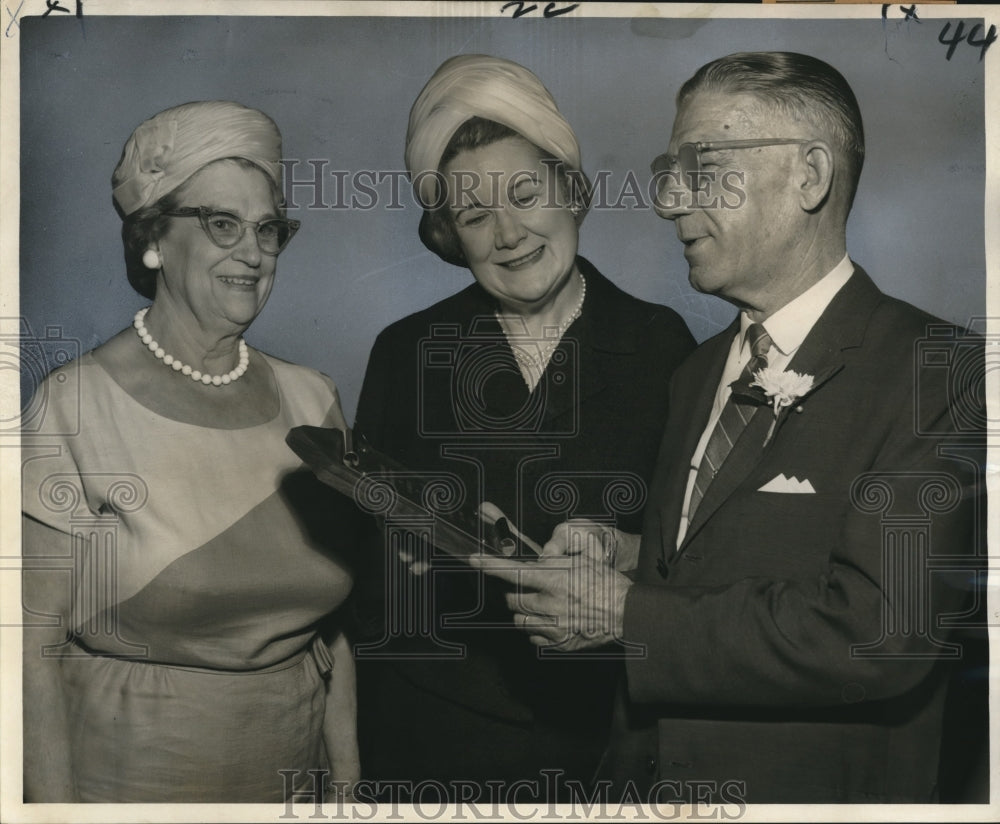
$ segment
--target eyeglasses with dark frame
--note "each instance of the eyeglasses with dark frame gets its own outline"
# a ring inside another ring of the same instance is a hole
[[[729,149],[742,149],[808,143],[810,139],[786,138],[761,138],[720,141],[689,142],[679,145],[676,155],[665,153],[658,156],[651,162],[651,170],[654,176],[658,178],[658,188],[662,187],[666,175],[676,169],[683,181],[685,177],[689,177],[691,189],[699,188],[697,183],[702,180],[703,171],[701,163],[701,153],[710,151]]]
[[[231,213],[214,209],[204,206],[180,207],[164,214],[174,217],[198,217],[203,229],[213,243],[220,248],[227,249],[235,247],[242,239],[248,226],[253,227],[261,253],[273,256],[278,255],[287,245],[301,225],[300,221],[282,218],[268,218],[256,222],[243,219]]]

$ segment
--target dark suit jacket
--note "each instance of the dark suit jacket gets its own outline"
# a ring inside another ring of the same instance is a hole
[[[857,267],[805,340],[788,368],[815,376],[815,387],[798,405],[781,413],[771,442],[763,444],[774,416],[770,406],[759,407],[702,501],[678,552],[675,543],[691,457],[707,420],[736,325],[703,344],[674,375],[668,421],[646,513],[637,579],[626,599],[625,639],[646,644],[647,657],[627,663],[627,696],[622,695],[604,771],[619,781],[707,781],[718,795],[741,793],[748,802],[930,801],[935,795],[945,662],[954,654],[937,619],[961,610],[964,593],[936,568],[975,564],[974,516],[978,453],[974,422],[986,420],[972,398],[953,399],[956,391],[976,391],[956,378],[956,364],[975,361],[976,345],[916,308],[882,294],[864,272]],[[816,494],[779,494],[758,491],[779,474],[811,482]],[[966,441],[960,430],[972,430],[973,449],[956,461],[939,455],[941,443]],[[665,800],[672,800],[677,786],[667,784]]]
[[[638,530],[656,455],[648,446],[659,438],[666,419],[670,375],[695,344],[683,321],[673,310],[628,296],[581,257],[577,262],[587,281],[586,301],[580,318],[568,328],[539,386],[529,394],[494,314],[495,302],[476,284],[441,302],[391,325],[379,335],[372,351],[359,403],[356,429],[376,447],[416,471],[453,473],[463,481],[473,504],[486,499],[500,506],[523,533],[544,544],[554,527],[569,517],[613,518],[622,528]],[[379,667],[390,666],[413,687],[510,724],[539,724],[566,732],[565,746],[579,752],[584,740],[594,753],[586,780],[606,742],[617,667],[589,662],[540,659],[524,635],[510,627],[510,612],[502,599],[506,586],[461,565],[450,574],[435,573],[430,605],[439,640],[466,645],[461,660],[400,660],[384,665],[358,658],[359,682],[367,685],[360,696],[359,733],[374,760],[388,747],[398,749],[388,707],[378,702]],[[381,590],[387,570],[375,568],[358,585],[360,610],[367,618],[369,641],[385,632],[379,621],[386,609]],[[438,752],[490,747],[490,741],[469,741],[453,719],[439,725]],[[393,637],[379,652],[398,655],[427,652],[426,639]],[[519,754],[529,774],[533,761],[558,769],[562,755],[545,750],[540,738],[538,750]],[[394,564],[393,552],[386,560],[380,543],[371,557]],[[494,622],[499,628],[474,627],[471,623]],[[407,581],[407,572],[396,570],[397,580]]]

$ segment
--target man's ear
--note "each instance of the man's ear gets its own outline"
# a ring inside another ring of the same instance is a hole
[[[800,204],[804,210],[811,212],[817,209],[829,196],[832,186],[835,164],[833,151],[825,141],[816,140],[804,145],[801,152],[803,174],[799,191]]]

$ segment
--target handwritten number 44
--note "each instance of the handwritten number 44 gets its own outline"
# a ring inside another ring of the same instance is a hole
[[[963,21],[958,21],[953,36],[949,38],[951,23],[946,23],[939,35],[938,39],[941,44],[948,46],[945,60],[950,60],[959,44],[965,40],[970,46],[981,48],[979,61],[982,61],[985,52],[997,39],[996,25],[991,25],[985,37],[976,39],[982,28],[982,23],[974,25],[966,38]]]

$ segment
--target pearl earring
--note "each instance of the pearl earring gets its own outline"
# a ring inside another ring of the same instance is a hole
[[[143,252],[142,261],[147,268],[154,270],[160,269],[162,265],[162,260],[159,252],[151,248]]]

